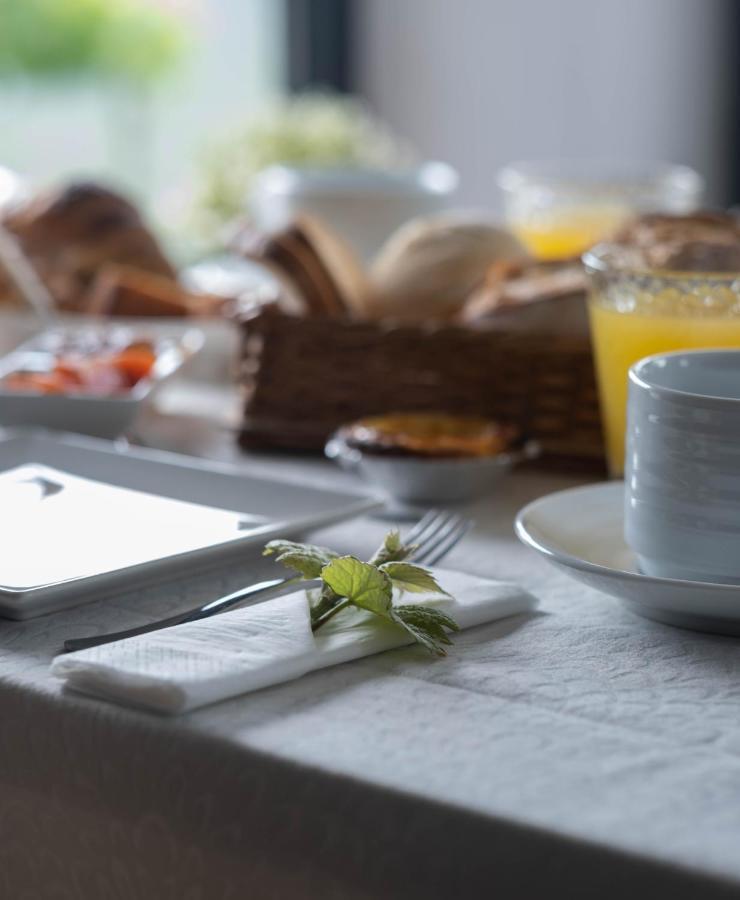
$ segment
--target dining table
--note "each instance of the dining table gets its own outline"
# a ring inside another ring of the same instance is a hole
[[[49,665],[67,638],[133,626],[214,597],[275,571],[275,564],[251,552],[226,567],[135,589],[29,621],[0,620],[0,893],[6,900],[268,900],[495,897],[500,898],[740,898],[740,645],[737,638],[685,631],[639,618],[610,598],[573,580],[519,543],[512,528],[515,515],[529,500],[594,478],[528,468],[504,476],[490,494],[460,508],[476,525],[443,563],[450,568],[515,582],[538,597],[538,609],[458,634],[447,658],[433,659],[417,648],[398,649],[307,675],[297,680],[172,717],[158,716],[73,693],[50,676]],[[181,383],[139,425],[134,442],[233,463],[253,475],[366,491],[353,475],[315,457],[238,450],[232,428],[208,414],[215,408],[239,414],[228,388]],[[311,540],[360,557],[370,554],[394,520],[369,515],[309,534]]]

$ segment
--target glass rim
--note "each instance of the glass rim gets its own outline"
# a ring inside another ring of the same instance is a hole
[[[648,278],[659,279],[666,282],[688,282],[699,284],[708,282],[731,285],[740,280],[740,270],[734,271],[713,271],[679,270],[620,265],[608,259],[608,254],[616,245],[609,242],[602,242],[590,248],[581,257],[581,261],[588,276],[603,275],[610,275],[628,278]]]
[[[527,186],[538,186],[556,189],[568,189],[577,191],[614,190],[637,193],[661,189],[679,190],[688,193],[700,193],[704,187],[704,179],[695,169],[683,164],[646,160],[626,160],[603,158],[570,158],[554,159],[524,160],[511,162],[498,171],[496,183],[504,191],[515,191]]]

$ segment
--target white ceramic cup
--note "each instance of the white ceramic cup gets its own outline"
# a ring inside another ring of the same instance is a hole
[[[640,570],[649,575],[707,582],[740,583],[740,350],[703,350],[662,354],[643,359],[630,368],[626,453],[625,494],[625,538],[637,557]]]

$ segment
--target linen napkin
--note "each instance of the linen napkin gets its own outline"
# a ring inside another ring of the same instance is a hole
[[[305,673],[412,643],[411,639],[400,629],[361,610],[346,610],[329,621],[314,635],[311,630],[306,591],[299,592],[203,620],[56,657],[52,664],[52,674],[65,681],[70,688],[118,703],[168,714],[183,713],[207,704],[298,678]],[[437,581],[453,598],[416,594],[403,600],[431,604],[452,616],[463,629],[533,609],[537,599],[515,585],[436,568]]]

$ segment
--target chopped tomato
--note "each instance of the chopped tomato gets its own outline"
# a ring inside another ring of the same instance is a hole
[[[35,392],[49,394],[59,394],[64,393],[66,389],[64,383],[53,373],[15,372],[7,376],[4,380],[4,385],[13,390]]]
[[[84,371],[84,362],[76,360],[74,361],[62,358],[55,365],[54,372],[65,384],[82,386],[85,382]]]
[[[88,356],[72,355],[61,355],[57,358],[51,371],[47,372],[20,371],[11,373],[3,379],[3,384],[12,390],[59,394],[64,393],[82,393],[104,395],[119,393],[130,389],[150,374],[157,358],[155,348],[148,342],[135,342],[117,351],[106,350]]]
[[[151,345],[141,344],[131,345],[113,357],[111,361],[126,378],[131,387],[150,374],[156,360],[156,355]]]
[[[80,385],[76,390],[80,392],[102,395],[112,394],[127,390],[130,386],[124,374],[113,365],[109,359],[103,359],[91,358],[79,367],[79,373],[82,380]]]

